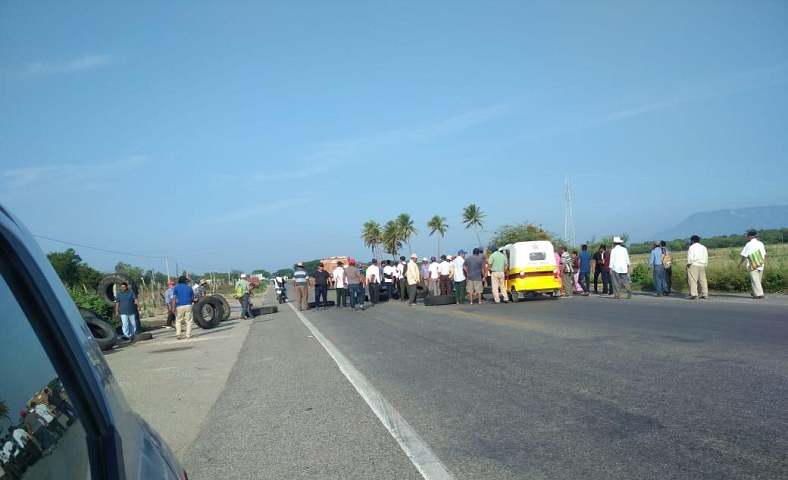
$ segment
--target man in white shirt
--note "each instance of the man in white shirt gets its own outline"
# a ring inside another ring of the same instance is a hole
[[[12,427],[9,428],[10,434],[30,464],[35,463],[42,455],[41,451],[32,440],[31,436],[21,427]]]
[[[459,250],[457,256],[453,261],[451,267],[454,273],[453,277],[455,298],[456,304],[461,304],[465,302],[466,294],[466,279],[464,272],[465,255],[468,253],[463,250]]]
[[[46,427],[52,433],[61,438],[66,432],[65,428],[58,422],[51,412],[47,405],[43,404],[37,404],[34,409],[34,411],[40,423]]]
[[[332,277],[334,281],[336,292],[336,308],[347,307],[347,283],[345,277],[344,265],[342,261],[338,261],[337,266],[332,273]]]
[[[689,288],[692,301],[699,298],[699,289],[701,299],[708,299],[708,287],[706,273],[706,268],[708,264],[708,252],[706,247],[699,243],[700,239],[698,235],[693,235],[690,239],[691,244],[687,253],[687,268]]]
[[[379,298],[381,286],[381,276],[379,267],[378,267],[376,259],[372,259],[366,270],[365,275],[369,292],[369,298],[373,308],[379,302]]]
[[[408,301],[406,272],[407,268],[406,258],[404,256],[400,256],[400,261],[396,268],[397,270],[398,287],[399,293],[399,297],[401,301]]]
[[[746,265],[750,278],[753,292],[750,294],[756,299],[765,299],[762,284],[766,253],[764,244],[757,239],[757,230],[749,230],[746,235],[748,240],[741,253],[741,258],[739,264],[739,268],[746,260]]]
[[[430,292],[434,295],[440,295],[440,286],[439,282],[440,274],[440,267],[435,256],[431,257],[431,262],[429,266],[429,286]]]
[[[627,250],[623,245],[623,240],[617,236],[613,240],[615,247],[611,250],[610,259],[610,271],[613,282],[614,296],[615,299],[620,299],[622,291],[626,291],[628,300],[632,297],[631,285],[631,281],[629,273],[630,265],[630,261]]]
[[[385,260],[385,265],[382,272],[383,280],[383,286],[386,290],[386,294],[389,300],[393,300],[394,290],[394,284],[396,276],[396,268],[391,265],[391,260]]]
[[[447,259],[445,255],[441,255],[441,261],[439,266],[440,295],[447,295],[451,294],[451,280],[450,276],[451,268],[451,263]]]

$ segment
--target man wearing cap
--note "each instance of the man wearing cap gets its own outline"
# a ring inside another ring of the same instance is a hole
[[[345,275],[348,288],[348,292],[350,299],[350,307],[355,312],[359,312],[363,310],[364,300],[364,285],[365,279],[356,265],[356,261],[351,257],[348,261],[349,265],[345,269]]]
[[[184,276],[178,277],[178,285],[174,287],[171,303],[172,308],[176,313],[175,327],[176,329],[176,339],[181,340],[181,327],[182,323],[186,323],[186,339],[190,338],[193,321],[192,306],[194,295],[193,290],[187,285],[188,279]]]
[[[749,273],[752,290],[751,296],[755,299],[761,299],[765,298],[762,286],[766,252],[764,244],[757,239],[757,230],[749,230],[746,234],[748,242],[741,252],[740,257],[739,268],[746,260],[746,267]]]
[[[416,254],[411,254],[411,259],[407,266],[406,275],[409,303],[410,306],[418,305],[416,301],[417,286],[420,282],[420,270],[417,263],[418,257]]]
[[[250,293],[251,286],[245,273],[242,273],[235,285],[235,289],[237,297],[241,306],[241,318],[244,319],[248,318],[249,319],[254,318],[251,310]]]
[[[502,252],[498,251],[497,245],[492,244],[489,249],[493,252],[488,259],[491,273],[491,283],[493,296],[495,303],[499,303],[501,298],[505,304],[509,302],[506,290],[506,272],[508,269],[508,261],[506,257]]]
[[[315,308],[318,309],[322,308],[327,310],[327,299],[328,285],[330,274],[325,270],[322,261],[318,265],[318,270],[314,276],[315,302]],[[322,306],[321,303],[321,297],[322,299]]]
[[[440,295],[440,265],[437,261],[436,257],[432,255],[431,260],[428,269],[429,275],[428,288],[432,295]]]
[[[631,281],[629,273],[630,261],[627,250],[623,245],[623,241],[620,237],[616,236],[613,240],[615,247],[611,250],[609,267],[612,280],[614,299],[620,299],[622,292],[626,292],[628,300],[632,296],[631,287]]]
[[[441,255],[441,261],[439,264],[439,272],[440,294],[443,295],[449,295],[451,292],[451,279],[450,275],[451,271],[451,263],[447,259],[446,255]]]
[[[473,306],[473,299],[474,295],[478,295],[478,304],[484,303],[483,298],[483,279],[485,275],[484,259],[480,256],[481,252],[479,248],[474,248],[472,256],[465,259],[464,266],[464,273],[467,279],[466,284],[468,292],[469,304]]]
[[[400,261],[396,268],[397,270],[398,287],[400,300],[403,301],[408,301],[407,288],[407,277],[406,279],[407,264],[406,257],[400,255]]]
[[[347,284],[345,278],[345,274],[344,263],[341,261],[337,261],[337,266],[332,273],[336,291],[336,308],[347,307]]]
[[[379,303],[381,284],[381,276],[380,269],[377,264],[378,263],[376,259],[372,259],[369,266],[366,268],[365,276],[369,293],[369,299],[373,307]]]
[[[164,328],[168,329],[172,329],[175,319],[175,312],[172,308],[171,303],[173,292],[174,287],[176,284],[174,280],[169,280],[169,288],[165,291],[164,296],[164,301],[168,311],[166,323]]]
[[[301,262],[298,262],[293,275],[293,285],[296,292],[297,302],[297,307],[299,311],[306,311],[308,308],[308,292],[309,288],[307,271],[306,273]]]
[[[654,247],[650,254],[648,265],[653,271],[653,282],[655,290],[657,296],[667,295],[667,286],[665,280],[665,272],[663,262],[663,251],[658,241],[654,241]]]

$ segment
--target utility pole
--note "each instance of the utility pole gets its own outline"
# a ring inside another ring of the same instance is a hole
[[[170,272],[168,256],[165,256],[166,265],[167,275],[167,283],[168,285],[171,278],[170,273]],[[177,267],[176,270],[177,272]]]
[[[575,234],[571,200],[569,178],[567,173],[565,181],[565,228],[564,239],[570,249],[575,246]]]

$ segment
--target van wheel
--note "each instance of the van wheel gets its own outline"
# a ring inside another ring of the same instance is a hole
[[[510,293],[512,302],[517,303],[521,301],[520,297],[518,293],[514,287],[512,287]]]

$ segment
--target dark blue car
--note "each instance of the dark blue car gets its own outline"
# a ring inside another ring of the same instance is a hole
[[[115,479],[121,480],[188,479],[186,473],[162,438],[144,421],[130,409],[115,379],[71,298],[40,248],[22,224],[0,205],[0,479],[50,480]]]

